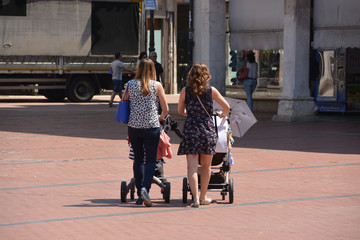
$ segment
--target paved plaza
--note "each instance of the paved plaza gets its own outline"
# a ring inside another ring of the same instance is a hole
[[[314,122],[274,122],[269,115],[256,113],[259,120],[242,139],[236,138],[232,151],[235,162],[231,169],[231,176],[234,180],[234,203],[230,205],[227,196],[224,201],[218,192],[208,193],[215,203],[195,209],[182,202],[182,181],[186,174],[186,158],[176,155],[180,139],[170,131],[173,159],[165,159],[165,176],[171,184],[171,203],[165,203],[158,187],[154,184],[149,194],[153,201],[153,207],[138,206],[130,199],[125,203],[120,202],[120,183],[132,179],[132,161],[128,159],[127,127],[114,121],[117,104],[113,109],[107,106],[109,96],[97,96],[89,103],[49,102],[43,97],[16,97],[0,96],[0,239],[10,240],[55,239],[147,239],[151,240],[174,239],[276,239],[353,240],[360,239],[360,115],[321,114]],[[182,126],[184,118],[176,115],[178,95],[167,95],[172,117]]]

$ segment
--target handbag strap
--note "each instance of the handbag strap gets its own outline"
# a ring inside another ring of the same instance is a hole
[[[128,94],[128,87],[129,83],[126,85],[126,89],[122,98],[121,101],[127,101],[123,99],[126,97],[125,96],[129,95]],[[128,98],[127,100],[129,100]]]
[[[200,103],[207,114],[213,123],[214,123],[215,127],[216,134],[218,137],[218,132],[216,116],[214,119],[213,121],[213,119],[206,109],[205,108],[198,95],[197,96],[197,97]],[[215,123],[214,121],[215,119]]]
[[[200,103],[207,114],[212,121],[212,118],[208,112],[205,108],[198,95],[197,96],[197,97]]]

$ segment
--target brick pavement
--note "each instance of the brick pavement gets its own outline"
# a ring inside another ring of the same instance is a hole
[[[187,171],[185,157],[175,155],[165,166],[165,175],[171,184],[171,203],[164,203],[158,187],[154,185],[150,193],[154,206],[150,208],[135,205],[133,200],[120,204],[119,193],[120,182],[132,178],[131,161],[127,159],[126,127],[113,121],[116,108],[107,108],[108,96],[98,96],[90,103],[50,103],[40,97],[8,97],[0,96],[0,239],[236,239],[360,239],[360,116],[329,114],[319,116],[318,121],[290,123],[269,121],[269,116],[259,114],[260,120],[243,138],[237,139],[232,150],[235,161],[231,174],[234,179],[234,203],[229,205],[227,197],[224,202],[218,192],[212,192],[208,195],[218,202],[195,210],[182,202],[182,179]],[[175,115],[177,95],[168,95],[172,116],[177,121],[183,124],[183,118]],[[175,154],[180,140],[171,132],[172,148]]]

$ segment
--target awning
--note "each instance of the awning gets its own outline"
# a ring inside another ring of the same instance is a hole
[[[345,48],[350,47],[360,47],[360,16],[359,12],[360,8],[360,1],[338,0],[314,0],[314,7],[313,19],[314,29],[314,48],[332,49],[341,47]]]
[[[279,49],[283,48],[283,30],[284,8],[284,0],[254,0],[250,1],[246,0],[233,0],[229,2],[229,16],[230,38],[230,45],[231,49],[243,50],[254,49]]]

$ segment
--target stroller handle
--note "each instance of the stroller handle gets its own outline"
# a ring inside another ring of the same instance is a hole
[[[170,130],[174,131],[179,138],[183,138],[181,131],[178,126],[178,123],[173,120],[170,115],[167,115],[164,119],[162,123],[161,122],[162,127],[166,133]]]
[[[177,129],[173,130],[179,138],[183,138],[183,136],[179,128],[175,128]]]

